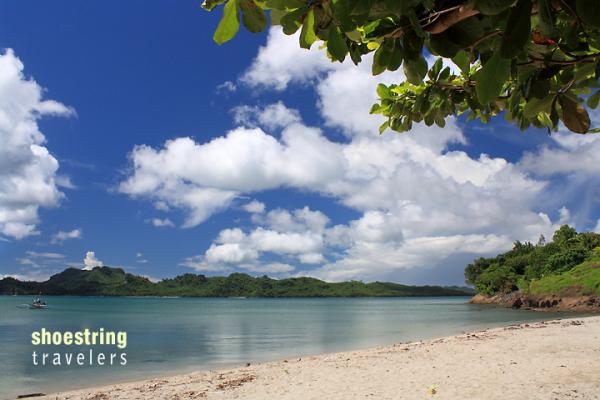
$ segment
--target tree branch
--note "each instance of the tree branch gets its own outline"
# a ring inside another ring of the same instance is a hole
[[[425,25],[423,29],[431,34],[438,34],[443,32],[452,26],[465,19],[480,13],[478,9],[477,11],[471,4],[467,4],[457,7],[453,7],[451,11],[442,13],[436,13],[432,22]]]

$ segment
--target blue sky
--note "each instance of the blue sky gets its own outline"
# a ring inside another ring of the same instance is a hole
[[[582,230],[599,230],[598,139],[531,130],[523,134],[499,117],[489,125],[453,119],[444,130],[419,126],[409,134],[377,134],[378,117],[367,115],[377,83],[402,80],[401,73],[387,73],[375,79],[368,74],[369,65],[330,64],[322,52],[299,50],[295,38],[285,37],[276,30],[255,36],[242,31],[232,42],[218,47],[211,39],[219,15],[204,12],[195,1],[36,2],[23,0],[0,2],[0,114],[10,116],[0,124],[0,274],[41,280],[69,265],[81,268],[98,264],[122,267],[133,273],[160,278],[191,272],[220,275],[235,271],[276,276],[312,275],[325,279],[391,280],[408,283],[461,284],[464,264],[477,257],[507,250],[513,240],[535,240],[542,233],[548,236],[559,225],[567,222]]]

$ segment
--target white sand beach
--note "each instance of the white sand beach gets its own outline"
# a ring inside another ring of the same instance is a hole
[[[245,366],[238,368],[195,373],[47,395],[44,399],[128,400],[133,399],[233,399],[264,400],[269,399],[288,400],[417,399],[541,399],[600,399],[600,316],[559,320],[546,322],[523,324],[419,342],[403,343],[357,351],[318,355]]]

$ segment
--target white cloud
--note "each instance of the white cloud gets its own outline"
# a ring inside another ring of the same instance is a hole
[[[63,188],[74,190],[72,189],[77,189],[76,185],[74,184],[69,176],[65,175],[57,175],[55,178],[56,185]]]
[[[249,232],[245,232],[239,228],[227,229],[222,230],[214,241],[204,254],[195,258],[192,267],[198,269],[197,265],[205,269],[211,266],[218,269],[223,265],[229,265],[236,266],[250,270],[248,266],[252,266],[254,272],[261,272],[256,268],[265,268],[265,264],[259,261],[262,254],[270,254],[295,258],[305,264],[316,264],[321,262],[325,259],[321,253],[324,245],[325,227],[329,220],[323,213],[305,208],[290,211],[279,209],[270,211],[261,220],[265,226],[257,227]]]
[[[244,105],[233,108],[234,120],[236,124],[252,127],[261,126],[270,129],[274,129],[283,128],[301,120],[298,110],[287,108],[280,100],[279,102],[261,107]]]
[[[187,257],[179,265],[193,269],[199,272],[211,272],[226,273],[231,271],[230,267],[220,264],[210,264],[205,261],[203,256],[195,256],[191,257]]]
[[[99,260],[96,256],[94,251],[87,251],[86,255],[83,261],[84,266],[83,270],[90,270],[94,268],[94,267],[103,266],[103,262]]]
[[[195,143],[191,138],[180,138],[166,142],[164,148],[156,150],[146,146],[136,146],[131,155],[133,170],[131,176],[120,185],[120,191],[134,197],[142,197],[166,203],[171,207],[179,208],[189,212],[183,227],[192,227],[201,223],[213,214],[227,208],[240,194],[285,186],[311,188],[322,186],[336,177],[343,171],[345,161],[342,152],[342,146],[325,138],[319,130],[298,124],[294,124],[284,129],[279,140],[258,128],[251,129],[239,128],[229,132],[226,137],[220,137],[204,144]],[[322,151],[315,152],[316,147]]]
[[[53,243],[59,243],[72,239],[80,239],[82,236],[82,231],[79,227],[70,231],[63,231],[61,230],[54,234],[51,241]]]
[[[536,152],[531,152],[525,155],[520,163],[521,167],[526,171],[540,175],[566,174],[575,173],[585,173],[591,175],[597,175],[600,171],[600,159],[598,155],[600,154],[600,135],[596,134],[584,135],[576,135],[572,133],[560,132],[552,135],[555,145],[551,147],[545,146]]]
[[[290,212],[284,209],[277,209],[269,211],[265,217],[264,221],[268,227],[276,231],[285,232],[287,231],[292,232],[320,232],[324,230],[325,226],[329,223],[329,219],[326,215],[319,211],[310,210],[306,205],[304,208],[294,210]]]
[[[25,256],[15,259],[19,264],[25,266],[39,270],[43,269],[47,269],[59,265],[64,264],[65,260],[65,256],[63,254],[52,252],[48,252],[26,251]],[[43,273],[39,271],[35,274],[40,274]],[[30,273],[31,271],[25,272]]]
[[[324,262],[325,260],[323,254],[319,253],[307,253],[303,254],[300,254],[298,258],[301,263],[306,264],[320,264]]]
[[[250,272],[265,274],[275,274],[273,275],[282,274],[287,274],[294,271],[294,267],[288,264],[284,263],[269,263],[267,264],[257,264],[259,265],[251,264],[246,264],[240,265],[240,267]]]
[[[267,45],[260,48],[257,56],[250,68],[246,71],[241,80],[246,84],[253,87],[262,86],[273,88],[277,90],[284,90],[291,82],[306,83],[313,81],[326,71],[335,68],[335,64],[329,62],[323,51],[308,51],[298,48],[296,40],[280,33],[278,29],[272,28],[269,33]],[[291,47],[290,43],[297,45]]]
[[[137,263],[141,263],[143,264],[148,263],[148,260],[144,258],[144,257],[143,253],[139,252],[137,253],[136,254],[136,261]]]
[[[42,100],[43,89],[33,80],[23,76],[24,65],[9,48],[0,57],[0,234],[18,239],[31,235],[37,234],[36,226],[39,221],[38,212],[39,207],[54,207],[58,205],[63,194],[57,188],[56,174],[59,166],[58,162],[44,146],[45,138],[38,126],[37,120],[46,115],[68,116],[74,114],[71,109],[53,100]]]
[[[153,218],[148,221],[154,226],[157,227],[173,227],[175,226],[173,222],[168,218],[160,219],[162,218]]]
[[[217,92],[235,92],[237,88],[237,85],[231,81],[226,81],[217,86]]]
[[[242,206],[242,209],[249,213],[254,214],[262,214],[265,210],[265,204],[256,200],[252,200],[252,201],[247,203]]]
[[[30,257],[48,259],[53,259],[55,260],[59,259],[63,259],[65,258],[64,254],[52,252],[45,252],[27,251],[26,254]]]
[[[287,120],[280,115],[290,115],[289,109],[280,102],[270,106],[244,106],[238,109],[238,122],[244,125],[206,143],[197,143],[189,138],[174,139],[156,150],[147,146],[137,146],[132,153],[133,172],[120,187],[125,193],[167,203],[169,208],[180,208],[188,213],[188,226],[200,223],[212,214],[228,207],[235,198],[270,189],[289,188],[321,194],[360,213],[357,219],[332,226],[326,214],[306,208],[293,210],[277,209],[253,215],[252,221],[258,226],[244,231],[238,228],[224,230],[204,254],[188,259],[185,263],[195,269],[227,271],[240,264],[261,265],[264,256],[320,266],[306,272],[327,279],[379,279],[398,271],[437,264],[456,254],[484,255],[509,249],[514,240],[536,240],[542,233],[548,237],[567,214],[563,211],[556,222],[540,211],[540,200],[547,192],[550,182],[532,175],[528,169],[501,158],[482,154],[474,158],[463,151],[449,151],[450,145],[467,142],[456,121],[450,118],[443,129],[416,124],[410,133],[377,135],[381,117],[367,115],[376,97],[375,89],[377,82],[393,82],[403,78],[400,72],[371,77],[368,59],[357,68],[348,62],[331,64],[322,52],[298,49],[294,40],[281,34],[274,28],[249,69],[242,77],[242,82],[249,87],[282,90],[294,83],[313,85],[319,97],[318,107],[326,126],[337,128],[346,136],[345,141],[335,141],[325,136],[321,130],[304,124],[296,112]],[[186,194],[211,191],[224,197],[213,202],[182,202]],[[261,115],[266,109],[279,110],[268,119],[261,120]],[[267,133],[282,126],[280,135]]]
[[[258,252],[254,249],[245,247],[240,243],[221,243],[223,244],[211,245],[205,254],[205,260],[210,263],[216,264],[221,263],[240,263],[252,261],[258,258]]]

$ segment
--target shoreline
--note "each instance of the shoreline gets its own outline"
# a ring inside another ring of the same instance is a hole
[[[471,298],[470,303],[484,305],[495,305],[500,307],[540,312],[570,312],[579,313],[600,314],[600,297],[593,295],[567,296],[551,295],[532,295],[519,291],[503,294],[497,294],[493,296],[488,296],[481,294],[477,294]]]
[[[246,365],[241,367],[178,374],[49,394],[39,399],[129,400],[146,398],[169,399],[261,399],[268,398],[291,399],[355,399],[362,398],[385,399],[455,398],[508,399],[600,399],[600,315],[506,326],[423,341],[400,343],[361,350],[305,356],[298,358]]]

